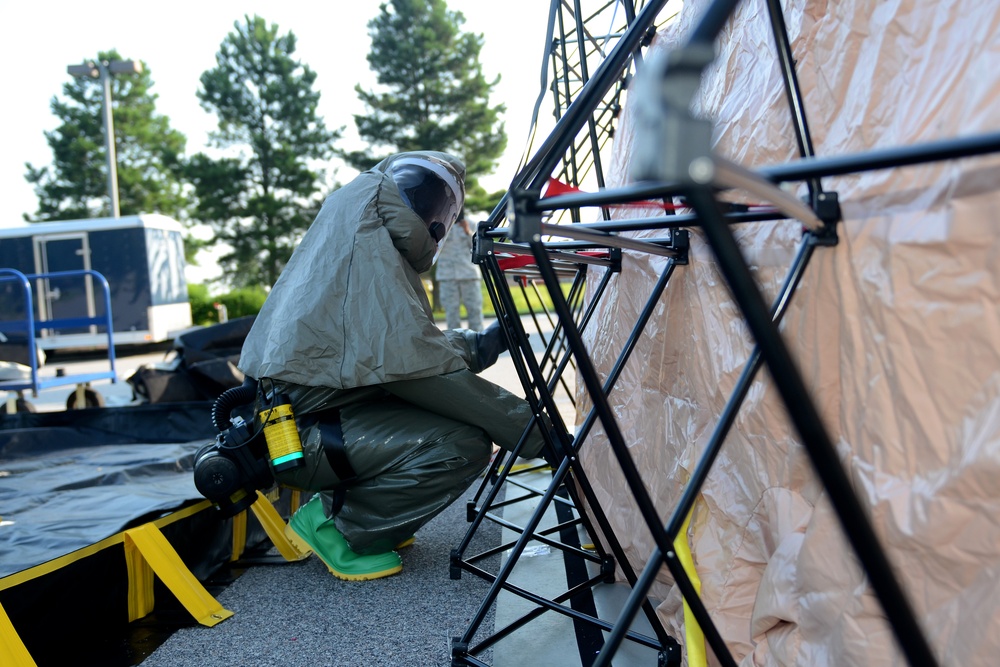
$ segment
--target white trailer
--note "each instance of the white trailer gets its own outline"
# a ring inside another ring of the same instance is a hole
[[[190,327],[192,322],[184,272],[185,264],[181,223],[162,215],[145,215],[25,224],[17,227],[0,228],[0,268],[11,268],[26,274],[50,274],[69,271],[97,271],[106,278],[110,288],[115,344],[142,344],[166,341]],[[92,317],[101,309],[96,303],[93,281],[65,280],[50,277],[33,280],[35,318],[40,321]],[[36,345],[43,350],[107,347],[108,337],[92,326],[45,329],[39,332]],[[0,319],[24,319],[22,295],[4,292],[0,285]]]

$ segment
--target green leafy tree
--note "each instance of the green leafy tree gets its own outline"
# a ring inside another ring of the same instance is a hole
[[[103,122],[103,85],[98,78],[73,78],[63,86],[64,100],[54,96],[49,107],[62,124],[44,135],[53,153],[52,165],[38,167],[26,163],[26,180],[33,185],[39,204],[34,216],[24,215],[28,221],[64,220],[109,216],[111,211],[107,190],[107,156]],[[153,82],[150,71],[143,62],[142,73],[114,75],[111,81],[113,122],[120,211],[122,215],[157,212],[183,219],[186,205],[180,178],[180,163],[186,142],[184,135],[170,127],[169,119],[156,113],[155,106],[158,95],[152,92]],[[116,50],[98,53],[99,61],[123,60]]]
[[[320,190],[324,174],[311,166],[310,162],[329,158],[341,130],[329,131],[316,110],[321,94],[313,89],[316,73],[293,57],[297,40],[292,32],[280,36],[277,24],[268,25],[263,18],[256,16],[234,24],[235,30],[225,37],[216,56],[217,67],[202,73],[198,95],[204,110],[218,114],[218,127],[211,137],[212,146],[225,150],[224,157],[211,157],[204,153],[197,154],[187,163],[186,173],[193,184],[198,201],[194,216],[214,229],[210,244],[226,244],[230,249],[219,260],[231,283],[237,286],[271,285],[276,280],[301,236],[313,220],[321,205]]]
[[[218,322],[218,316],[214,304],[216,300],[209,294],[208,287],[202,284],[189,284],[187,286],[189,303],[191,308],[192,320],[195,325],[206,325]]]
[[[460,31],[465,21],[463,13],[449,10],[444,0],[393,0],[380,5],[380,13],[368,23],[372,44],[367,58],[381,88],[376,92],[366,91],[359,85],[354,88],[370,112],[354,116],[359,135],[369,143],[369,150],[346,153],[344,159],[355,168],[365,170],[391,153],[414,150],[438,150],[451,153],[463,159],[467,167],[467,207],[476,211],[491,210],[503,193],[488,195],[478,183],[478,177],[492,173],[508,142],[503,124],[499,118],[506,108],[501,104],[490,106],[489,95],[500,79],[486,80],[479,59],[484,37]]]
[[[261,285],[251,287],[239,288],[218,297],[216,301],[226,306],[228,317],[232,319],[252,315],[257,315],[261,309],[267,296],[267,292]]]

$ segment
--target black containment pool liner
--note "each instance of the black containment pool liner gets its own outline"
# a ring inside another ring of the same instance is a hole
[[[255,559],[269,560],[270,539],[252,511],[235,518],[224,518],[195,491],[190,470],[196,449],[215,438],[210,401],[173,404],[157,404],[48,413],[0,414],[0,622],[7,620],[35,665],[137,665],[175,629],[198,623],[158,577],[153,576],[151,601],[136,591],[134,566],[125,532],[147,524],[156,528],[193,576],[213,595],[240,574],[242,565]],[[268,496],[280,515],[287,518],[294,496],[288,490]]]

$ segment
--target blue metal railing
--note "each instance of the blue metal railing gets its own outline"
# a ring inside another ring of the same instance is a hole
[[[26,319],[0,321],[0,326],[10,331],[21,331],[25,332],[31,381],[17,380],[0,380],[0,391],[18,391],[29,389],[36,398],[40,389],[71,384],[80,384],[103,379],[110,379],[114,384],[117,380],[110,295],[110,289],[107,281],[101,273],[91,270],[78,270],[33,274],[25,274],[14,269],[0,268],[0,282],[11,281],[18,282],[23,289]],[[87,327],[97,325],[106,329],[109,364],[109,370],[81,374],[46,377],[39,376],[36,338],[42,330],[60,327]],[[100,286],[103,299],[104,311],[102,315],[82,317],[67,317],[42,320],[35,317],[34,306],[30,281],[57,278],[69,278],[90,276],[94,283]]]

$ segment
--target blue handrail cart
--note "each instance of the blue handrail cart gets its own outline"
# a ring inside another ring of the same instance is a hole
[[[77,384],[77,396],[76,407],[84,407],[83,393],[91,381],[109,379],[113,384],[117,381],[110,294],[110,289],[107,281],[102,274],[92,270],[79,270],[32,274],[25,274],[14,269],[0,268],[0,287],[7,282],[16,283],[12,295],[16,297],[19,285],[23,294],[24,319],[0,320],[0,328],[10,332],[23,332],[26,340],[28,362],[24,378],[0,379],[0,391],[16,392],[19,397],[23,391],[30,389],[33,397],[37,398],[39,390],[62,385]],[[40,376],[39,371],[37,338],[45,329],[103,327],[106,332],[109,370],[70,375]],[[80,278],[84,284],[89,276],[92,285],[99,286],[103,299],[104,311],[101,315],[36,319],[30,282],[52,279],[67,279]],[[72,395],[67,403],[68,407],[74,405]],[[8,411],[11,410],[12,401],[8,401]]]

